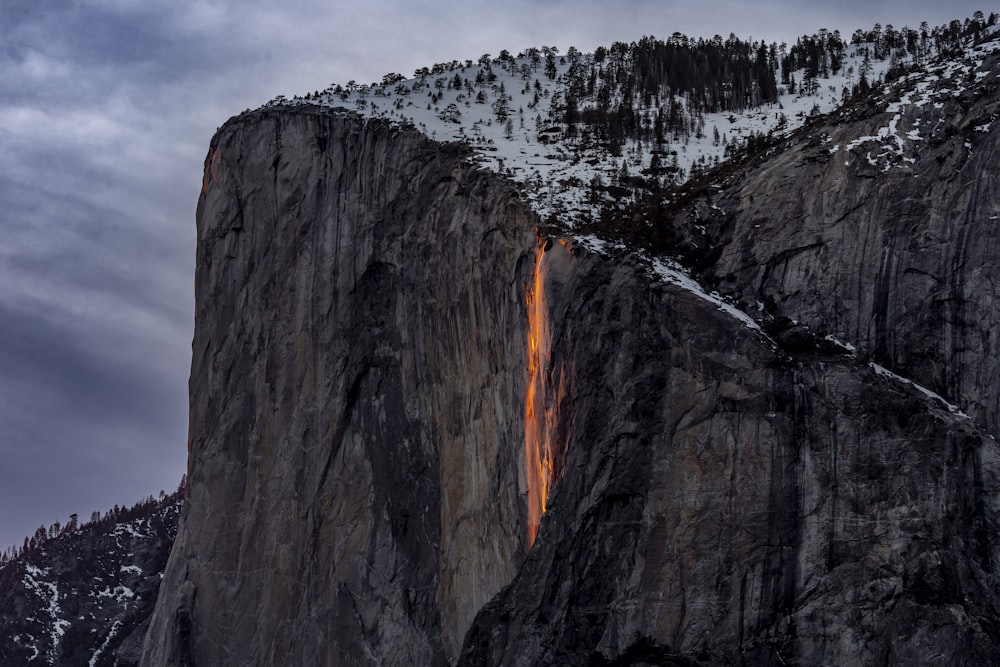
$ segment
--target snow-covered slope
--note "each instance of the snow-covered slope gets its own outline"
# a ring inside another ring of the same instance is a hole
[[[341,94],[330,93],[278,101],[285,104],[314,103],[350,109],[368,117],[411,123],[435,140],[467,142],[475,151],[481,164],[524,184],[527,197],[540,216],[557,218],[564,225],[588,221],[600,215],[600,202],[593,199],[591,186],[597,178],[603,186],[619,182],[622,172],[638,174],[650,167],[655,153],[667,153],[670,166],[676,169],[676,183],[685,180],[695,169],[716,166],[725,159],[730,145],[739,146],[751,137],[775,131],[791,132],[812,114],[831,112],[841,101],[844,88],[852,86],[868,45],[852,46],[844,69],[829,77],[815,94],[789,93],[784,86],[778,102],[740,112],[704,113],[702,130],[661,145],[625,140],[617,156],[595,142],[567,136],[565,124],[554,121],[553,101],[563,100],[571,60],[557,58],[557,76],[551,79],[532,66],[529,58],[459,66],[454,70],[372,87],[352,87]],[[873,63],[871,79],[879,80],[888,68],[889,60]],[[596,67],[591,53],[579,59],[585,69]],[[509,113],[505,120],[495,112],[505,98]],[[456,75],[472,86],[456,88],[450,86]],[[678,94],[677,101],[685,108],[684,97]],[[490,79],[490,73],[496,78],[490,83],[474,83]]]
[[[176,532],[183,499],[180,491],[157,500],[151,498],[128,509],[116,510],[81,526],[71,525],[60,532],[40,530],[15,557],[0,564],[0,665],[137,665],[146,627],[156,599],[159,583]]]
[[[883,114],[885,124],[873,134],[856,138],[842,145],[834,143],[830,147],[831,154],[843,150],[846,164],[855,159],[864,160],[881,171],[913,164],[916,160],[923,142],[939,137],[946,130],[942,121],[933,127],[922,127],[918,118],[911,124],[907,124],[904,116],[907,109],[924,107],[929,104],[938,109],[943,108],[945,100],[958,97],[988,76],[990,72],[983,68],[983,62],[987,55],[1000,51],[996,33],[989,33],[982,42],[969,45],[962,53],[917,67],[898,80],[882,86],[881,92],[885,103]],[[977,132],[990,132],[993,128],[993,118],[976,127]]]
[[[576,243],[601,254],[629,252],[650,266],[650,278],[672,283],[716,304],[743,324],[764,336],[761,325],[769,317],[762,309],[734,303],[699,284],[681,264],[668,257],[651,257],[639,247],[620,242],[623,236],[607,222],[610,210],[649,220],[643,208],[653,201],[668,205],[682,184],[742,158],[761,146],[766,150],[811,122],[840,118],[847,122],[860,111],[879,120],[875,132],[841,141],[827,133],[818,138],[837,160],[866,162],[875,172],[911,168],[925,142],[939,140],[947,127],[922,127],[914,110],[929,104],[941,109],[944,100],[961,95],[990,74],[982,68],[985,57],[1000,50],[995,14],[988,20],[956,22],[936,28],[856,31],[850,43],[826,31],[796,40],[794,46],[714,40],[696,42],[677,33],[664,43],[645,37],[639,46],[618,44],[594,54],[581,54],[571,47],[562,56],[555,47],[532,48],[514,58],[505,52],[498,57],[442,64],[416,72],[413,79],[390,73],[379,84],[336,86],[301,97],[273,99],[268,105],[316,104],[415,127],[435,140],[467,143],[483,167],[503,174],[522,186],[524,196],[537,213]],[[621,75],[609,76],[611,53],[620,53],[617,69],[641,71],[651,65],[640,61],[644,43],[672,47],[675,53],[688,54],[710,45],[738,61],[738,53],[769,53],[769,66],[777,89],[773,100],[712,111],[695,93],[661,87],[667,94],[651,97],[620,83]],[[603,91],[612,104],[635,110],[637,131],[617,144],[581,120],[599,104]],[[679,115],[666,132],[651,130],[670,113]],[[574,124],[567,119],[567,99],[572,97],[579,108]],[[975,128],[988,133],[998,126],[991,117]]]
[[[934,81],[960,82],[993,44],[972,46],[993,30],[988,27],[959,39],[966,53],[947,52],[947,60],[932,57],[945,52],[942,38],[905,30],[894,34],[912,35],[908,49],[902,37],[875,42],[863,41],[881,33],[856,33],[854,44],[823,33],[796,41],[798,51],[808,51],[816,41],[824,45],[813,66],[795,67],[808,57],[788,58],[796,46],[726,41],[695,42],[677,34],[665,42],[652,42],[680,53],[717,45],[717,50],[736,62],[738,50],[769,52],[769,64],[777,89],[775,98],[765,103],[724,104],[727,108],[714,111],[694,95],[660,85],[663,95],[651,97],[610,76],[610,53],[619,53],[618,70],[645,72],[641,48],[619,44],[595,54],[581,54],[571,47],[562,56],[556,47],[530,49],[514,58],[506,52],[494,58],[487,53],[476,61],[453,62],[419,70],[413,79],[390,73],[379,84],[335,86],[302,97],[273,99],[269,104],[319,104],[414,126],[436,140],[465,142],[473,148],[480,163],[523,185],[526,198],[543,218],[567,228],[599,221],[608,207],[620,208],[634,202],[638,191],[673,187],[720,164],[758,137],[790,134],[816,115],[830,113],[854,95],[885,84],[886,78],[912,68],[907,78],[919,84],[911,95],[898,100],[898,105],[923,103],[948,90],[932,91]],[[606,105],[626,107],[640,131],[613,143],[583,122],[567,123],[567,106],[574,106],[578,120],[599,106],[603,94]],[[914,138],[933,128],[898,128],[890,121],[882,134],[869,138],[883,147],[867,147],[867,139],[842,147],[862,159],[877,161],[894,151],[899,159],[905,158],[899,136]],[[658,128],[656,140],[641,140],[642,131],[670,115],[679,116],[665,133]]]

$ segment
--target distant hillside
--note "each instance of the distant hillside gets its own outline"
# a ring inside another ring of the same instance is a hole
[[[95,513],[89,521],[79,526],[74,515],[66,526],[40,527],[34,536],[25,539],[24,545],[0,556],[0,665],[138,665],[144,635],[154,606],[166,560],[176,533],[185,490],[183,484],[176,492],[157,499],[151,497],[128,508],[117,507],[103,515]]]

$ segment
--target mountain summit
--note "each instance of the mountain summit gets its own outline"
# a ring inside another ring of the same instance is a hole
[[[996,306],[1000,85],[996,19],[979,17],[937,28],[822,33],[782,45],[684,37],[617,44],[589,55],[546,48],[440,65],[369,86],[348,85],[270,104],[227,121],[210,143],[199,205],[188,498],[144,648],[143,664],[994,664],[1000,660],[1000,422],[1000,323]]]

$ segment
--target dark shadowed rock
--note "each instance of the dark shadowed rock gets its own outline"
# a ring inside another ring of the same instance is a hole
[[[183,497],[180,491],[155,500],[150,498],[129,508],[118,508],[80,526],[73,522],[49,538],[42,528],[15,557],[0,564],[0,665],[45,664],[72,667],[89,664],[96,667],[137,665],[171,545],[176,534]]]
[[[466,638],[463,665],[616,663],[625,656],[653,664],[795,664],[950,663],[958,657],[983,665],[999,658],[996,535],[1000,450],[993,438],[937,401],[842,354],[822,361],[797,359],[692,293],[653,283],[636,267],[595,260],[565,260],[573,265],[556,296],[557,358],[574,370],[572,388],[560,411],[568,445],[562,477],[556,486],[537,541],[513,583],[483,609]]]

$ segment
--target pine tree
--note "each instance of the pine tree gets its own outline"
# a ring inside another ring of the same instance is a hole
[[[554,52],[551,50],[546,51],[545,60],[545,73],[546,77],[553,81],[556,77],[557,71]]]

